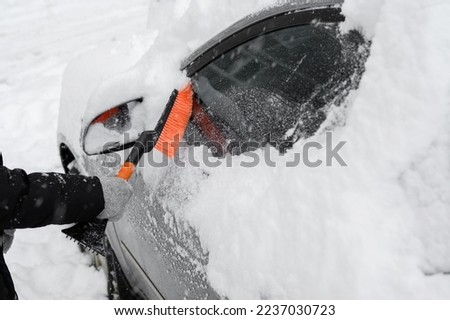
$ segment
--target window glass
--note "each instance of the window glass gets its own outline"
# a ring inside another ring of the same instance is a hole
[[[226,53],[203,68],[192,77],[194,88],[202,110],[207,113],[219,130],[226,141],[243,143],[251,141],[263,146],[269,143],[281,150],[290,146],[301,137],[307,137],[315,133],[325,118],[326,108],[331,103],[339,104],[355,81],[354,75],[362,72],[363,59],[360,46],[365,42],[358,32],[353,31],[345,35],[339,35],[337,24],[319,24],[292,27],[266,34],[252,40]],[[194,140],[209,140],[207,136],[199,137],[198,131],[203,129],[189,127],[188,136],[196,133]],[[246,150],[241,150],[234,153],[239,153]]]

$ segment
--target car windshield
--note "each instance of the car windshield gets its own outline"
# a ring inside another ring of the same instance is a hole
[[[262,146],[269,144],[279,148],[289,146],[302,137],[308,137],[315,133],[325,118],[326,107],[332,103],[339,104],[339,98],[343,99],[352,85],[355,76],[362,67],[360,46],[365,42],[356,30],[341,36],[337,24],[317,24],[291,27],[265,34],[247,42],[224,54],[193,75],[192,80],[201,108],[212,120],[226,141],[237,141],[241,143],[252,141]],[[190,128],[187,134],[191,134],[197,129]]]

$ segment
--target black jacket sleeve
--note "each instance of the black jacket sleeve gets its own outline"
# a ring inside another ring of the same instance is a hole
[[[98,178],[54,173],[35,173],[28,175],[21,169],[10,170],[5,167],[0,167],[0,230],[32,228],[55,224],[66,224],[76,222],[86,222],[92,220],[104,210],[104,200],[102,187]]]

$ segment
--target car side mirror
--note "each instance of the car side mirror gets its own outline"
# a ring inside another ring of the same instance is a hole
[[[91,155],[106,154],[126,149],[132,147],[134,143],[145,129],[145,110],[142,105],[143,98],[139,98],[121,104],[109,109],[95,117],[86,128],[82,138],[83,148],[87,155]]]

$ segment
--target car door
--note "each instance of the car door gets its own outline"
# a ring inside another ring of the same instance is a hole
[[[127,217],[115,224],[116,230],[124,256],[129,268],[133,270],[133,279],[128,279],[149,297],[158,296],[165,299],[216,299],[219,295],[209,286],[206,276],[207,254],[203,250],[194,229],[181,220],[177,218],[189,201],[202,179],[202,173],[196,168],[182,168],[172,162],[168,166],[161,168],[148,168],[138,171],[133,182],[135,193],[128,208]],[[153,157],[152,152],[143,159],[149,167],[148,159]],[[141,279],[142,283],[136,283],[135,279]]]

